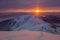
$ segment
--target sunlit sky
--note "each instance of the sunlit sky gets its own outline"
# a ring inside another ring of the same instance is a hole
[[[45,12],[53,12],[51,11],[56,12],[60,12],[60,0],[0,0],[0,12],[32,12],[33,9],[34,11],[34,8],[38,7],[37,6],[42,9],[39,10],[45,10]]]

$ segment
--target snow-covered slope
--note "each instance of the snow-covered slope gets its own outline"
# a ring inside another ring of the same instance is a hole
[[[10,31],[0,32],[0,40],[60,40],[60,35],[52,34],[51,33],[43,32],[41,34],[41,31],[32,31],[26,30],[22,30],[20,31]]]
[[[2,22],[0,22],[0,28],[1,32],[3,29],[3,31],[6,30],[10,31],[8,30],[12,31],[16,31],[25,30],[37,31],[41,31],[53,33],[60,34],[60,31],[58,29],[54,29],[50,26],[54,26],[51,24],[46,22],[40,18],[38,17],[36,17],[32,15],[23,15],[16,17],[13,19]]]

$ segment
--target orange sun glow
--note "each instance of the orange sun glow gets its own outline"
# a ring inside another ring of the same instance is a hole
[[[33,10],[35,16],[39,16],[40,12],[41,12],[40,7],[39,9],[38,7]]]
[[[36,13],[40,12],[40,10],[35,10]]]

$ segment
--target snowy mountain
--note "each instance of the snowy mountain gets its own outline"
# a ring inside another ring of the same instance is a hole
[[[55,25],[52,25],[52,24],[45,21],[40,17],[38,17],[28,14],[25,15],[21,15],[16,17],[12,19],[1,22],[0,23],[0,31],[16,31],[25,30],[38,31],[48,32],[58,34],[60,34],[60,30],[59,32],[60,28],[54,29],[56,28],[53,28],[51,27]]]

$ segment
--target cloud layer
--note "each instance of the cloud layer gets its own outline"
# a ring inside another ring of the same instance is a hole
[[[0,9],[19,9],[26,8],[24,9],[28,8],[32,8],[36,6],[34,5],[38,5],[44,7],[60,7],[60,0],[0,0]],[[38,3],[38,4],[35,3],[39,2]]]

